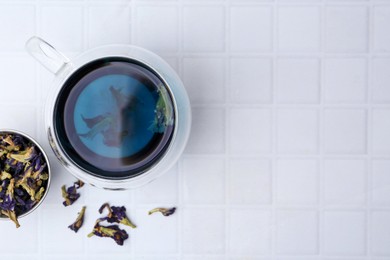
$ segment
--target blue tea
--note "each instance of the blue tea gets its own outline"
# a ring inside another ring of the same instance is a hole
[[[75,72],[67,81],[61,91],[55,107],[55,130],[58,134],[62,148],[74,162],[89,173],[108,178],[128,178],[141,173],[149,168],[164,154],[172,138],[175,124],[175,117],[173,100],[168,88],[158,75],[145,65],[133,60],[117,57],[96,60],[84,66]]]

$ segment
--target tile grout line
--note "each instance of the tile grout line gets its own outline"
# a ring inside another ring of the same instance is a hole
[[[367,48],[369,57],[366,61],[366,102],[368,106],[366,114],[366,131],[367,139],[366,143],[367,147],[366,147],[368,158],[366,162],[366,203],[366,241],[366,256],[370,256],[371,246],[371,240],[370,227],[372,208],[372,193],[371,189],[372,185],[372,175],[373,177],[372,164],[373,161],[372,156],[372,141],[373,112],[372,105],[372,75],[371,71],[372,63],[373,40],[374,34],[373,24],[374,16],[374,8],[373,3],[369,3],[367,15],[368,15],[367,22]]]
[[[319,106],[318,139],[318,148],[319,160],[317,160],[317,164],[318,169],[317,176],[317,208],[318,212],[317,221],[317,252],[320,257],[323,253],[324,248],[323,229],[324,216],[323,203],[323,196],[324,192],[323,190],[324,168],[324,146],[322,141],[325,135],[324,132],[324,119],[325,121],[324,112],[324,84],[325,80],[324,73],[324,62],[326,38],[325,33],[326,15],[326,11],[325,0],[322,0],[320,4],[320,43],[319,50],[320,48],[319,63],[320,61],[319,68],[320,71],[319,76],[319,84],[318,99],[320,107]]]
[[[225,32],[224,37],[225,41],[224,50],[224,63],[225,61],[224,67],[225,71],[224,76],[224,115],[224,129],[225,127],[224,136],[224,142],[225,146],[224,155],[224,186],[225,218],[225,228],[224,255],[226,260],[228,259],[229,253],[231,249],[230,246],[230,226],[231,218],[230,220],[231,213],[230,202],[229,197],[230,199],[230,162],[229,164],[230,158],[230,117],[229,119],[230,109],[228,108],[228,104],[230,101],[230,73],[231,69],[230,62],[231,62],[228,56],[231,48],[230,44],[231,12],[231,8],[232,6],[229,0],[226,0],[224,4],[225,10],[224,18],[225,20],[225,26],[224,28]]]
[[[278,153],[278,142],[277,138],[278,128],[278,112],[276,104],[277,104],[277,81],[278,83],[277,76],[278,75],[277,68],[278,60],[277,55],[279,50],[278,45],[279,41],[278,34],[279,33],[278,26],[279,26],[278,19],[279,16],[278,11],[279,6],[276,2],[272,2],[272,19],[271,24],[272,28],[271,33],[272,33],[271,50],[272,59],[271,84],[272,89],[271,93],[271,138],[272,142],[271,153],[272,159],[270,160],[271,172],[270,184],[271,188],[270,200],[271,212],[270,210],[271,222],[271,228],[269,236],[270,242],[269,254],[272,256],[277,256],[277,232],[278,228],[277,211],[278,209],[276,204],[277,190],[277,165],[278,161],[277,157]]]

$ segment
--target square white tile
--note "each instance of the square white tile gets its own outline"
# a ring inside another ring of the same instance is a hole
[[[83,41],[84,30],[83,7],[76,5],[58,5],[60,6],[52,5],[43,5],[40,10],[40,16],[39,18],[42,37],[62,51],[79,51],[83,49],[84,39]],[[73,19],[69,19],[70,16]]]
[[[386,103],[390,102],[390,88],[388,87],[388,83],[390,80],[390,75],[387,73],[390,68],[390,58],[373,58],[371,67],[372,75],[372,87],[371,85],[372,93],[372,98],[375,103]]]
[[[390,153],[390,139],[387,133],[390,128],[390,109],[373,109],[372,112],[372,151],[375,153],[379,154],[386,153],[386,154]]]
[[[378,256],[386,257],[390,256],[390,248],[387,246],[390,241],[390,224],[388,220],[390,216],[390,211],[374,211],[371,213],[370,230],[370,238],[371,236],[370,245],[370,251],[373,255]]]
[[[277,212],[276,233],[276,250],[277,254],[291,255],[313,255],[318,253],[318,212],[311,210],[280,210]]]
[[[297,153],[310,154],[318,152],[318,132],[319,124],[318,111],[314,109],[279,109],[277,112],[277,148],[280,153]]]
[[[225,58],[196,57],[183,57],[183,67],[182,78],[190,100],[194,104],[208,104],[225,103]]]
[[[364,205],[366,201],[367,187],[367,164],[365,160],[351,159],[328,159],[324,161],[322,181],[323,187],[323,202],[327,205]]]
[[[318,196],[319,190],[318,186],[319,174],[319,166],[317,161],[313,159],[279,159],[276,163],[276,186],[274,190],[276,193],[276,202],[282,204],[297,205],[295,204],[312,205],[318,202]]]
[[[177,51],[179,47],[178,39],[179,35],[178,16],[178,7],[175,5],[149,5],[147,6],[137,6],[135,14],[135,37],[134,42],[138,45],[154,51],[161,52],[159,51],[172,52]]]
[[[228,251],[235,255],[260,255],[269,254],[271,251],[271,235],[273,231],[272,224],[272,216],[270,211],[267,211],[255,209],[231,209],[229,216],[229,238]]]
[[[272,173],[271,162],[266,159],[246,159],[232,158],[229,160],[228,187],[228,198],[230,204],[245,205],[251,204],[255,205],[266,204],[271,204],[272,181],[271,179]]]
[[[325,255],[344,256],[363,256],[366,252],[366,215],[364,211],[324,211],[323,216],[322,231],[323,229],[322,238],[323,240],[322,251]]]
[[[228,136],[230,152],[233,154],[252,153],[265,153],[271,151],[272,123],[271,111],[267,109],[231,109],[228,114],[229,120],[229,136]]]
[[[35,104],[38,98],[36,68],[36,64],[33,59],[33,58],[25,54],[21,54],[13,55],[8,54],[4,55],[0,55],[0,69],[2,72],[0,79],[0,89],[3,97],[2,104],[8,103],[14,103],[25,104]],[[15,74],[15,71],[23,72],[23,76],[19,76]]]
[[[329,52],[336,52],[340,53],[343,52],[347,53],[356,52],[364,52],[367,50],[368,42],[367,38],[368,30],[368,9],[364,6],[355,6],[341,5],[339,6],[329,6],[325,7],[325,26],[324,30],[325,44],[325,50]]]
[[[389,207],[390,205],[390,160],[382,159],[374,159],[371,164],[372,177],[370,190],[372,202],[375,206],[385,206]]]
[[[239,104],[248,103],[270,103],[272,99],[272,60],[268,58],[248,58],[232,57],[230,61],[229,87],[229,101],[233,103],[241,103]]]
[[[363,109],[326,109],[324,112],[323,122],[324,126],[323,148],[325,153],[332,154],[342,153],[347,154],[362,154],[366,152],[367,133],[366,124],[366,111]]]
[[[390,6],[388,6],[380,5],[373,8],[373,49],[378,52],[386,52],[390,51],[390,37],[387,32],[387,26],[390,22]]]
[[[366,99],[367,85],[367,62],[365,58],[330,58],[324,60],[324,100],[328,103],[364,103]]]
[[[105,5],[100,5],[92,6],[88,8],[88,43],[89,47],[94,47],[107,44],[129,44],[130,42],[131,10],[128,5],[116,5],[114,4],[109,6]]]
[[[184,158],[182,161],[183,176],[182,193],[184,203],[189,204],[223,204],[225,199],[225,159],[208,157],[205,158],[202,157],[198,158]]]
[[[218,108],[203,108],[197,107],[192,110],[192,125],[191,134],[187,145],[184,153],[193,154],[200,154],[204,153],[209,154],[219,154],[224,153],[225,149],[225,113],[224,109]]]
[[[270,51],[272,47],[272,34],[273,36],[272,27],[273,16],[272,9],[268,6],[232,6],[230,9],[230,39],[229,37],[230,50],[236,52],[261,52]]]
[[[184,253],[207,255],[208,254],[220,254],[224,252],[225,248],[225,214],[224,210],[207,208],[208,209],[200,208],[194,209],[184,209],[182,215],[183,219],[182,234],[182,249]]]
[[[278,9],[277,17],[278,48],[280,51],[291,52],[314,52],[319,50],[320,44],[320,10],[318,6],[285,6],[281,5]]]
[[[204,6],[198,5],[200,6],[184,6],[183,11],[183,33],[182,37],[183,41],[183,47],[184,51],[193,52],[222,52],[225,48],[225,11],[223,6],[217,5],[210,5]]]
[[[2,39],[0,42],[0,47],[2,50],[13,51],[24,51],[24,45],[27,40],[36,33],[36,7],[30,4],[18,6],[19,5],[6,5],[2,4],[0,7],[1,12],[0,21],[1,26],[0,30],[0,34],[3,35]]]
[[[277,60],[276,83],[276,91],[277,101],[281,103],[317,103],[319,99],[320,73],[320,64],[318,59],[314,58],[280,58]]]

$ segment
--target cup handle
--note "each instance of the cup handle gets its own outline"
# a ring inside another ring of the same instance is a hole
[[[54,74],[57,74],[65,65],[69,63],[69,59],[60,52],[58,51],[51,45],[42,39],[36,36],[32,36],[26,43],[25,46],[28,53],[32,56],[39,62],[47,69]]]

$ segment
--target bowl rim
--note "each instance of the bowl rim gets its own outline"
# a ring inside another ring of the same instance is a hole
[[[51,178],[51,171],[50,162],[48,157],[45,151],[41,145],[33,138],[29,135],[21,131],[9,128],[0,128],[0,134],[6,133],[17,134],[22,136],[30,141],[36,146],[40,149],[41,153],[42,153],[46,163],[47,163],[48,173],[48,178],[46,188],[44,193],[42,197],[37,204],[34,205],[31,209],[24,213],[16,217],[19,219],[28,215],[37,209],[42,203],[46,197],[48,193],[50,188]],[[4,220],[9,221],[11,220],[7,217],[0,216],[0,221]]]

